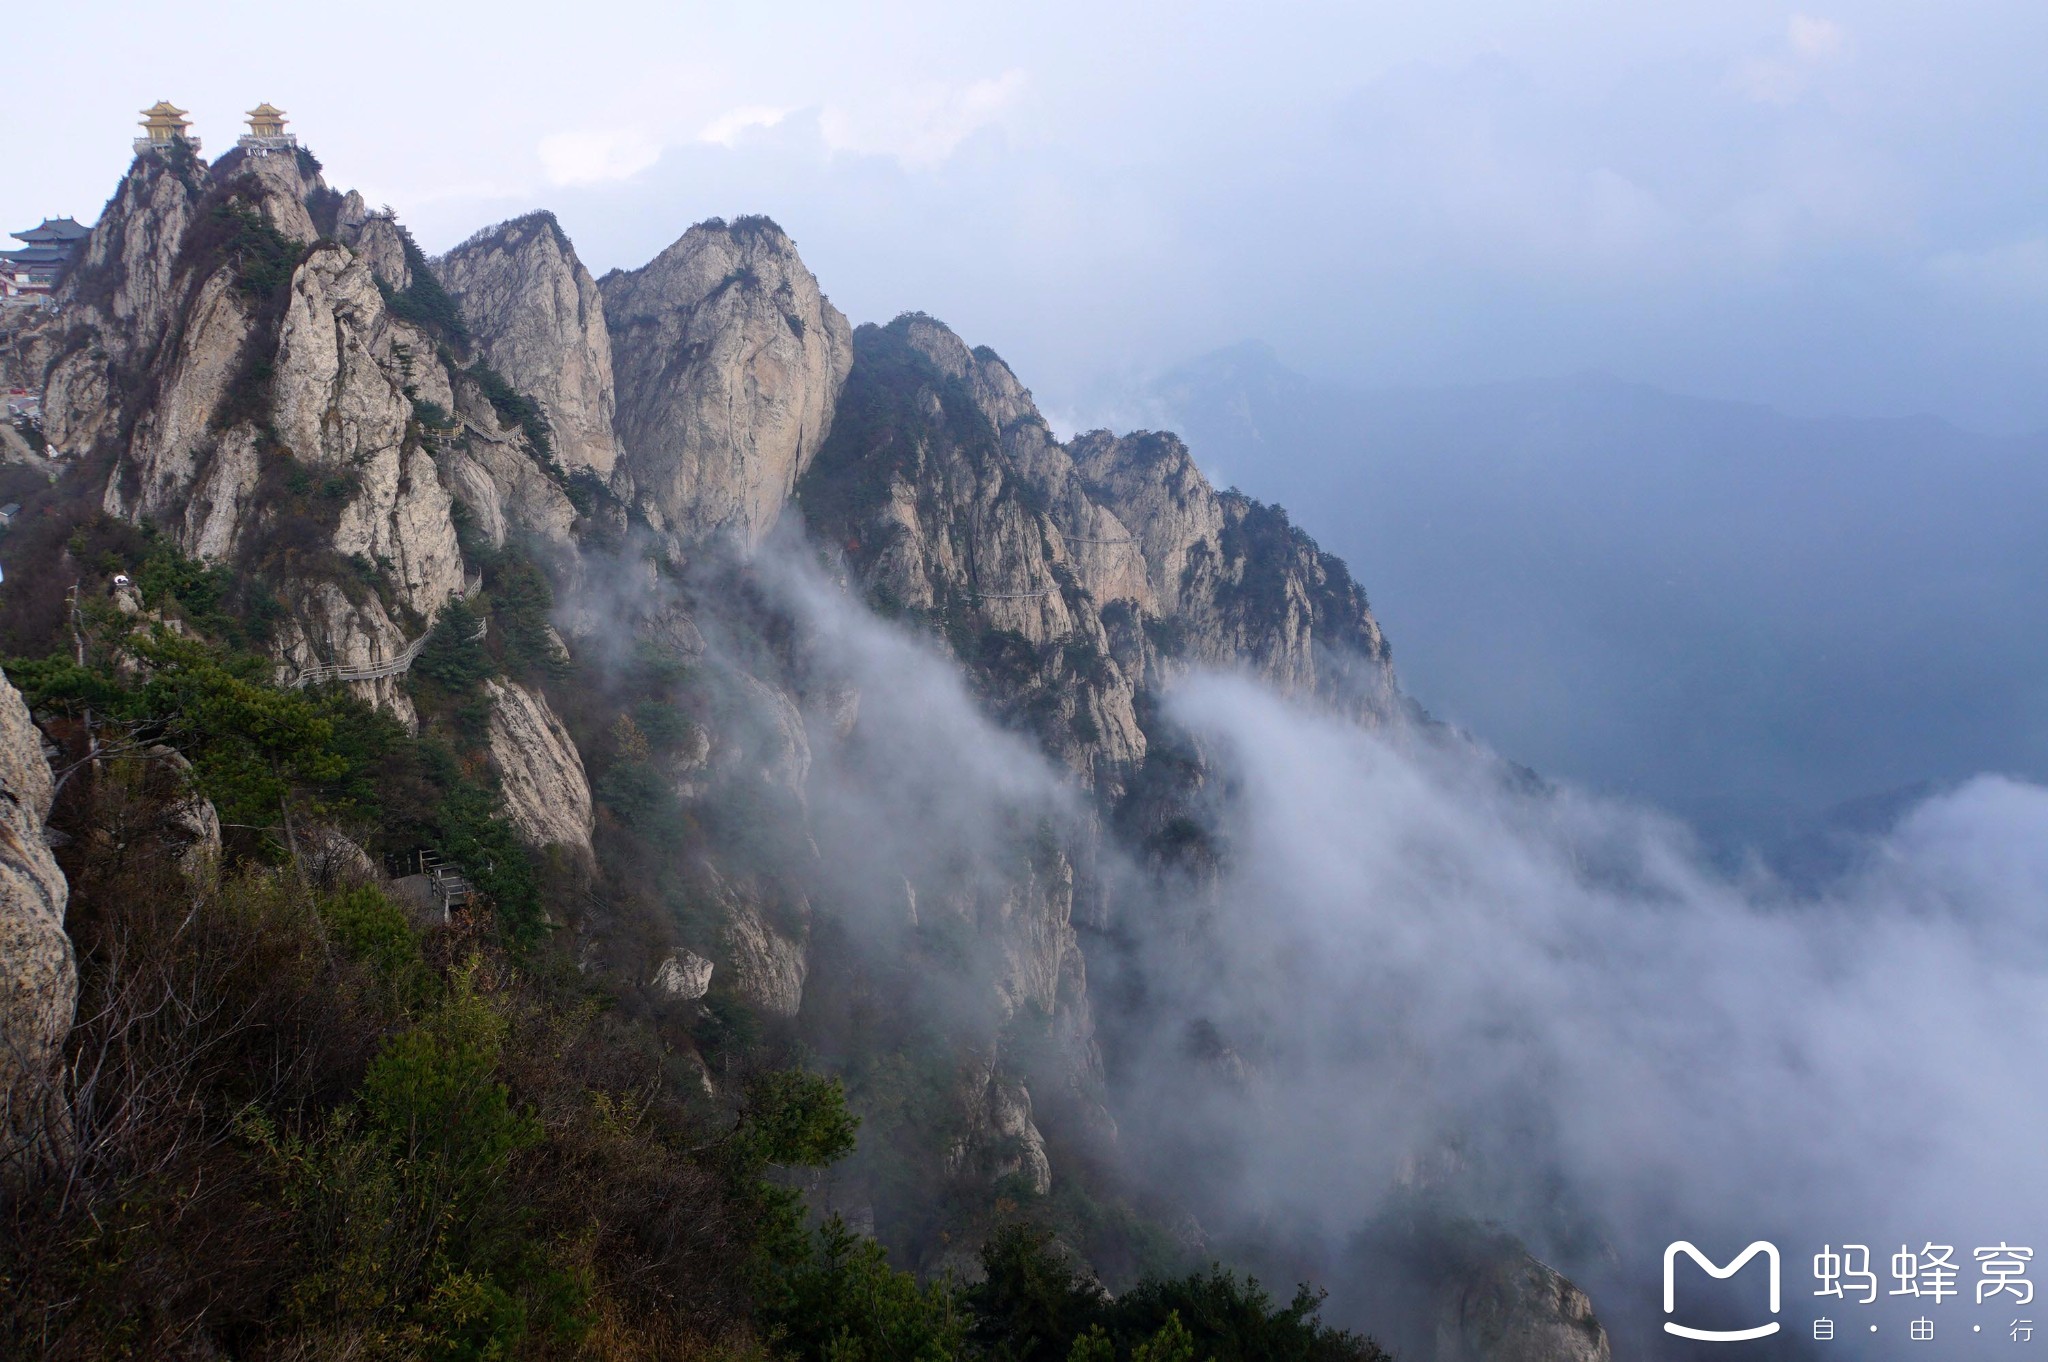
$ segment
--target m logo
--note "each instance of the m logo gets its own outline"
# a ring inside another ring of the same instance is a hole
[[[1778,1314],[1781,1304],[1781,1273],[1779,1252],[1775,1245],[1766,1241],[1754,1241],[1725,1267],[1717,1266],[1689,1241],[1676,1241],[1667,1246],[1663,1260],[1663,1300],[1665,1313],[1672,1314],[1676,1308],[1675,1265],[1680,1252],[1687,1255],[1712,1278],[1723,1280],[1731,1277],[1761,1253],[1767,1260],[1769,1268],[1769,1307],[1772,1314]],[[1775,1334],[1781,1326],[1775,1320],[1759,1326],[1738,1330],[1702,1330],[1667,1321],[1662,1326],[1667,1333],[1692,1340],[1722,1342],[1753,1340]]]

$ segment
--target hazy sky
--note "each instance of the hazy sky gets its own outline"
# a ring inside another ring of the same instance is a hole
[[[93,5],[39,10],[37,56],[9,64],[0,217],[10,229],[58,212],[92,217],[123,166],[137,108],[161,95],[190,108],[210,153],[231,146],[241,111],[266,98],[286,108],[334,182],[395,206],[431,251],[517,211],[553,206],[594,270],[642,262],[697,218],[762,210],[789,228],[833,299],[859,322],[922,307],[1011,358],[1058,418],[1110,418],[1123,380],[1225,342],[1262,337],[1298,368],[1356,383],[1460,381],[1600,369],[1690,392],[1764,400],[1801,412],[1937,412],[1982,428],[2047,426],[2048,132],[2039,93],[2048,71],[2048,8],[2035,0],[1787,5],[1744,0],[1215,5],[702,5],[635,3],[426,5],[367,0],[338,10],[276,5]]]

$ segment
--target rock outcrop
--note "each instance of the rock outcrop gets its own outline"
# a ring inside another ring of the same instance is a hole
[[[536,458],[537,451],[521,429],[507,424],[490,402],[478,380],[467,372],[455,376],[454,401],[462,437],[443,451],[442,462],[452,493],[474,513],[476,526],[496,549],[504,546],[511,531],[547,542],[557,549],[570,553],[577,511],[560,482]]]
[[[1393,725],[1407,712],[1363,590],[1277,509],[1211,486],[1179,439],[1154,432],[1058,439],[1008,365],[926,316],[851,331],[778,227],[759,217],[697,225],[645,267],[593,281],[551,214],[501,223],[426,268],[394,217],[328,191],[308,157],[138,158],[90,239],[68,289],[62,326],[34,339],[49,363],[45,407],[51,440],[113,468],[100,502],[111,515],[154,524],[191,556],[269,575],[283,606],[267,645],[286,670],[389,667],[481,565],[497,574],[538,542],[558,584],[605,578],[560,618],[587,659],[620,653],[624,602],[651,601],[637,638],[685,697],[629,695],[613,732],[615,771],[646,762],[648,819],[684,809],[672,851],[666,823],[629,828],[665,878],[647,910],[682,914],[681,925],[643,939],[692,942],[655,960],[629,937],[605,968],[661,1006],[737,995],[793,1035],[818,1040],[817,1016],[894,1010],[903,1035],[930,1036],[949,1124],[919,1155],[959,1179],[1013,1179],[1040,1196],[1062,1175],[1050,1154],[1114,1140],[1088,990],[1087,930],[1115,933],[1105,849],[1121,837],[1150,856],[1157,832],[1187,818],[1213,766],[1159,718],[1162,689],[1194,667],[1243,668],[1297,698],[1370,724]],[[1001,811],[987,846],[875,847],[872,865],[819,854],[832,833],[811,793],[863,739],[862,680],[811,673],[810,641],[741,563],[761,548],[793,499],[845,585],[954,652],[983,708],[1065,766],[1083,797]],[[10,1090],[32,1089],[62,1040],[75,988],[62,922],[64,885],[40,838],[50,778],[10,689],[0,695],[0,821],[0,955],[14,972],[0,986]],[[1582,1292],[1516,1248],[1447,1293],[1419,1292],[1442,1361],[1607,1362],[1607,1343]],[[574,740],[537,690],[489,679],[486,743],[508,818],[526,839],[593,866],[593,792]],[[623,536],[631,505],[670,560],[594,567],[592,526]],[[354,682],[363,697],[414,723],[405,678]],[[376,873],[345,841],[315,854],[323,881]],[[856,941],[836,911],[861,897],[887,946]],[[1237,1037],[1218,1038],[1212,1067],[1243,1087]],[[1191,901],[1206,892],[1202,865],[1173,864]],[[715,619],[704,580],[730,587],[730,614]],[[188,841],[218,844],[201,817]],[[635,728],[641,699],[661,722]]]
[[[1362,593],[1339,562],[1290,525],[1280,510],[1211,488],[1182,444],[1170,435],[1093,433],[1062,446],[1010,370],[992,351],[971,349],[933,319],[913,314],[855,333],[858,359],[843,400],[863,412],[861,427],[836,430],[802,486],[804,512],[821,540],[838,547],[866,595],[981,643],[967,660],[1002,711],[1028,719],[1041,742],[1113,803],[1146,757],[1150,740],[1138,717],[1138,697],[1192,666],[1248,667],[1279,687],[1377,724],[1404,713],[1386,643]]]
[[[1156,659],[1170,669],[1191,664],[1251,668],[1283,692],[1314,697],[1367,721],[1384,722],[1403,712],[1387,643],[1361,589],[1341,562],[1290,525],[1284,512],[1234,492],[1214,493],[1176,436],[1146,432],[1120,438],[1099,431],[1078,438],[1069,449],[1086,492],[1131,529],[1159,615],[1172,624],[1174,644]]]
[[[650,987],[660,997],[669,1002],[695,1001],[707,996],[714,971],[714,963],[688,950],[677,950],[664,958],[651,980]]]
[[[38,342],[53,350],[46,393],[54,442],[112,456],[102,504],[111,515],[156,524],[188,555],[281,579],[288,611],[273,630],[272,650],[288,673],[329,664],[373,668],[397,658],[467,581],[454,515],[457,498],[468,504],[494,547],[513,529],[566,546],[577,512],[525,433],[503,415],[484,378],[463,368],[460,327],[439,295],[414,297],[416,255],[394,219],[326,189],[310,157],[227,155],[210,166],[194,157],[138,157],[65,284],[65,311]],[[399,678],[353,683],[363,697],[413,722]]]
[[[1515,1250],[1440,1293],[1434,1362],[1611,1362],[1611,1345],[1587,1295],[1563,1276],[1526,1253]]]
[[[708,877],[724,923],[724,945],[732,964],[737,990],[765,1013],[782,1018],[795,1018],[801,1007],[809,968],[803,935],[791,932],[772,921],[772,907],[758,885],[732,880],[711,871]],[[799,904],[797,910],[808,913],[808,904]]]
[[[1052,1190],[1053,1171],[1042,1134],[1034,1121],[1030,1093],[1022,1084],[990,1070],[982,1082],[969,1090],[964,1136],[950,1153],[949,1161],[955,1173],[970,1173],[991,1181],[1017,1177],[1033,1195],[1044,1196]]]
[[[93,333],[94,348],[119,360],[147,354],[160,342],[184,304],[183,291],[175,287],[181,249],[210,178],[203,164],[153,156],[137,156],[93,229],[64,284],[64,303],[75,324]]]
[[[766,218],[742,218],[729,225],[716,220],[698,225],[640,270],[608,274],[600,284],[615,373],[620,467],[641,510],[677,552],[723,543],[748,553],[760,545],[825,437],[854,356],[848,322],[825,298],[788,237]]]
[[[43,403],[45,432],[51,444],[71,453],[85,452],[119,434],[127,388],[137,385],[188,301],[178,278],[181,249],[209,183],[203,164],[143,155],[135,159],[87,239],[63,286],[62,329],[45,328],[49,349]]]
[[[404,235],[395,219],[381,212],[366,216],[352,233],[342,238],[384,286],[394,292],[400,292],[412,286],[413,273]]]
[[[503,223],[473,237],[432,263],[438,277],[461,305],[472,334],[489,364],[516,388],[533,397],[545,417],[555,455],[566,470],[587,469],[609,480],[616,462],[612,352],[600,290],[551,214],[542,212]]]
[[[63,926],[69,887],[45,841],[44,823],[52,798],[53,780],[37,731],[17,690],[0,677],[0,1177],[12,1176],[62,1144],[67,1129],[56,1079],[61,1050],[72,1023],[77,996],[77,974],[72,946]]]
[[[591,796],[583,764],[574,742],[542,697],[515,682],[488,680],[483,684],[490,701],[489,745],[508,815],[523,837],[537,846],[560,845],[572,848],[586,858],[592,854],[591,836],[594,825]]]

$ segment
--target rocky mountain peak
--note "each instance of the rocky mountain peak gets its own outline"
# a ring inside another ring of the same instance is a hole
[[[788,236],[766,217],[699,223],[644,267],[594,281],[551,213],[489,227],[429,265],[392,215],[327,189],[310,157],[139,159],[87,245],[48,376],[50,434],[107,472],[87,500],[235,578],[233,606],[265,622],[256,640],[292,679],[335,677],[429,736],[455,712],[468,761],[491,774],[488,802],[529,847],[555,846],[562,882],[606,890],[561,899],[581,965],[647,981],[677,1017],[745,1005],[807,1041],[832,1007],[916,1010],[943,992],[946,1028],[930,1028],[931,1109],[952,1112],[945,1145],[904,1144],[958,1187],[1007,1183],[1040,1198],[1085,1162],[1067,1151],[1114,1140],[1089,994],[1089,931],[1117,927],[1117,894],[1096,858],[1186,817],[1204,760],[1155,703],[1174,678],[1195,667],[1242,668],[1297,696],[1382,724],[1404,713],[1385,642],[1361,588],[1278,509],[1212,487],[1181,440],[1157,431],[1058,439],[1008,364],[919,312],[855,331],[825,297]],[[796,618],[764,625],[757,550],[792,501],[847,593],[949,649],[982,716],[1028,736],[1067,776],[1058,820],[1023,805],[1016,835],[960,862],[877,850],[874,869],[906,948],[885,988],[851,965],[849,902],[811,792],[856,770],[877,690],[814,663]],[[1554,1297],[1570,1338],[1594,1337],[1589,1308],[1560,1278],[1524,1275],[1495,1291],[1520,1318]],[[611,550],[631,522],[593,474],[700,573],[669,573]],[[43,935],[62,888],[23,881],[13,916]],[[449,682],[404,675],[426,643],[468,646]],[[13,735],[0,681],[0,786],[36,778]],[[631,961],[633,912],[645,910],[667,962]],[[1445,1326],[1470,1334],[1495,1306],[1488,1295]],[[474,706],[434,709],[466,667]],[[551,616],[552,590],[586,597]],[[65,964],[41,942],[55,988]]]
[[[678,552],[696,544],[727,542],[747,553],[763,540],[832,426],[834,408],[853,361],[851,328],[826,299],[788,236],[765,217],[699,223],[642,269],[608,274],[600,284],[615,373],[620,467],[643,513]]]
[[[432,264],[442,283],[460,304],[473,337],[487,363],[511,385],[531,396],[539,405],[549,430],[554,454],[566,470],[587,469],[609,480],[616,462],[613,356],[600,290],[551,213],[539,212],[500,224],[475,235]]]
[[[196,205],[212,179],[205,164],[192,156],[176,162],[154,154],[137,156],[107,203],[63,285],[61,296],[65,309],[99,330],[103,344],[124,354],[151,348],[159,341],[177,305],[171,286],[174,268]]]
[[[252,155],[233,149],[212,163],[211,174],[216,183],[239,181],[248,200],[279,233],[301,246],[313,243],[321,234],[313,221],[308,204],[317,191],[326,190],[324,179],[309,155]]]
[[[1019,424],[1036,425],[1049,441],[1051,435],[1030,394],[994,350],[984,346],[971,348],[943,323],[923,313],[906,313],[891,323],[912,349],[925,356],[942,374],[966,382],[976,404],[999,434],[1007,437]]]

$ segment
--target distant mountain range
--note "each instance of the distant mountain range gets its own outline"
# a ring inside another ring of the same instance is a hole
[[[1368,582],[1410,691],[1427,706],[1545,773],[1652,799],[1691,818],[1719,840],[1807,839],[1831,807],[1984,770],[2048,776],[2048,545],[2040,521],[2048,496],[2048,438],[1976,435],[1935,419],[1805,419],[1739,403],[1691,398],[1598,376],[1426,390],[1363,391],[1303,377],[1258,344],[1217,351],[1166,374],[1148,396],[1213,477],[1293,508],[1296,520]]]

